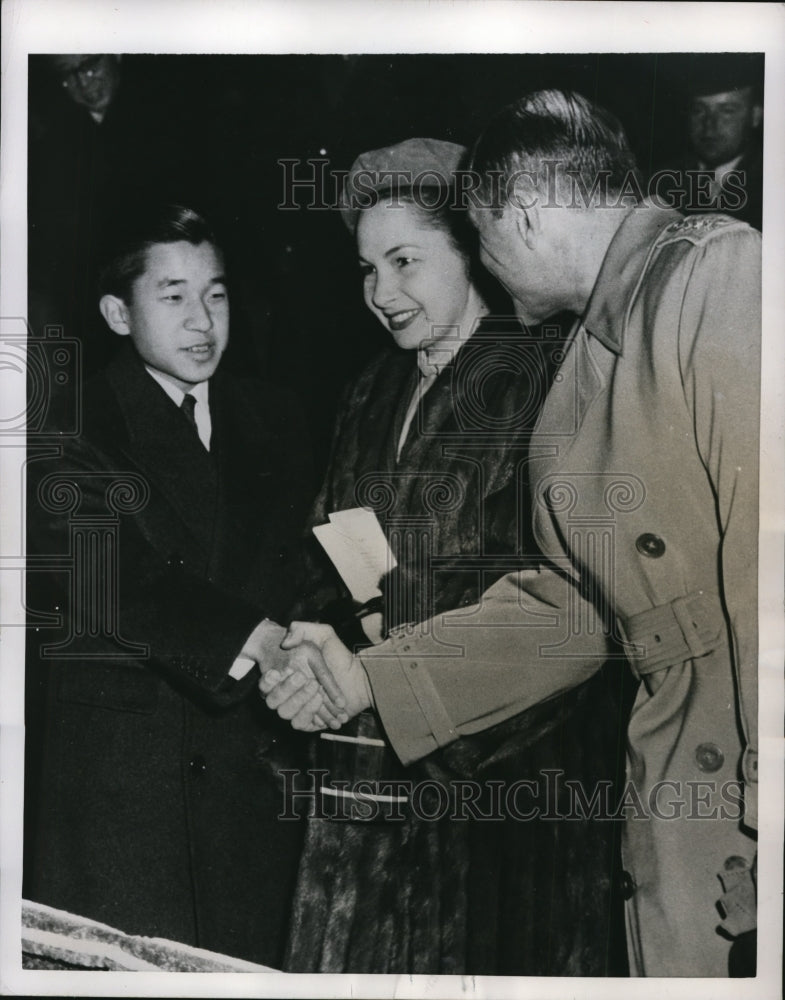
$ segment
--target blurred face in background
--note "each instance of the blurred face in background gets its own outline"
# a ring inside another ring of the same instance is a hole
[[[759,126],[762,118],[762,107],[755,102],[751,86],[742,89],[691,98],[688,120],[690,142],[695,153],[709,167],[713,168],[729,162],[743,153],[749,143],[753,130]]]
[[[97,55],[58,55],[52,57],[52,66],[65,91],[71,100],[95,114],[104,114],[113,100],[120,81],[120,61],[118,56],[99,54]]]
[[[364,299],[368,307],[391,334],[397,345],[405,349],[417,349],[424,343],[448,337],[467,336],[484,307],[481,297],[469,279],[467,261],[453,243],[449,234],[425,218],[415,206],[406,203],[393,205],[381,203],[361,212],[356,233],[359,261],[363,277]]]

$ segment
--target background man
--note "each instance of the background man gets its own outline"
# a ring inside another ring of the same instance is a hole
[[[98,125],[102,122],[111,104],[120,83],[121,69],[121,61],[119,55],[101,54],[86,55],[64,54],[51,56],[52,70],[59,80],[69,98],[76,104],[84,107]]]
[[[685,193],[674,204],[687,214],[718,211],[743,220],[760,230],[762,225],[763,168],[761,127],[763,118],[760,65],[753,56],[725,53],[693,56],[689,61],[688,76],[681,89],[686,119],[685,137],[686,143],[679,169],[679,187]]]
[[[305,638],[318,642],[344,691],[350,715],[374,704],[403,763],[493,724],[578,683],[601,664],[611,634],[624,643],[629,664],[641,681],[628,729],[628,803],[624,851],[629,955],[633,974],[650,976],[728,976],[730,938],[753,924],[752,875],[757,817],[757,624],[756,601],[760,300],[760,236],[746,224],[715,215],[691,218],[620,196],[634,164],[623,130],[614,117],[577,94],[542,90],[500,111],[476,143],[472,165],[484,178],[501,171],[501,198],[492,205],[489,182],[474,213],[485,264],[510,292],[521,320],[535,324],[564,309],[579,316],[532,440],[530,456],[535,536],[546,561],[540,570],[512,573],[487,590],[478,606],[402,631],[353,658],[327,626],[296,624],[284,644],[292,649]],[[292,678],[274,669],[261,680],[270,706],[305,730],[324,726],[312,713],[324,701],[315,680],[296,690]],[[723,927],[717,927],[718,873],[726,889]]]

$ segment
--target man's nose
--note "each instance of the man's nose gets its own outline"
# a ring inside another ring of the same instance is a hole
[[[102,71],[94,65],[89,66],[77,67],[72,71],[71,78],[76,87],[81,91],[88,91],[105,84]]]
[[[704,132],[715,131],[719,125],[720,117],[718,113],[709,109],[703,115],[700,123],[701,127]]]
[[[209,311],[201,299],[196,299],[191,304],[186,321],[186,328],[202,332],[209,330],[212,326],[212,318]]]

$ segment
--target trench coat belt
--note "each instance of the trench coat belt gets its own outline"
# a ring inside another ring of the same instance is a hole
[[[698,590],[667,603],[626,618],[619,618],[620,629],[628,644],[626,650],[633,670],[639,677],[662,670],[688,660],[703,657],[728,640],[725,617],[718,592],[711,590]]]

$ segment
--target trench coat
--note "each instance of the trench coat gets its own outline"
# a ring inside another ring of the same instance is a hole
[[[760,291],[760,235],[745,224],[722,216],[688,217],[642,204],[628,213],[611,242],[584,315],[575,326],[532,439],[530,453],[535,536],[546,559],[538,570],[507,573],[471,607],[433,619],[428,635],[400,633],[361,655],[389,741],[404,761],[419,759],[464,734],[477,732],[583,680],[597,669],[614,635],[621,641],[632,670],[642,679],[629,724],[624,847],[628,948],[633,974],[652,976],[728,976],[729,937],[720,925],[721,872],[748,868],[754,860],[757,817],[757,586]]]
[[[46,623],[32,631],[28,659],[27,765],[25,894],[32,899],[102,921],[129,933],[164,937],[272,966],[280,963],[301,840],[301,823],[278,821],[283,799],[263,754],[266,744],[284,745],[287,729],[259,698],[256,669],[238,681],[227,674],[253,627],[265,616],[283,617],[301,585],[298,553],[310,482],[308,451],[295,405],[278,389],[218,371],[209,384],[212,439],[209,454],[184,416],[129,349],[125,349],[84,387],[81,427],[70,436],[55,418],[52,437],[31,444],[28,454],[29,601],[32,615]]]

